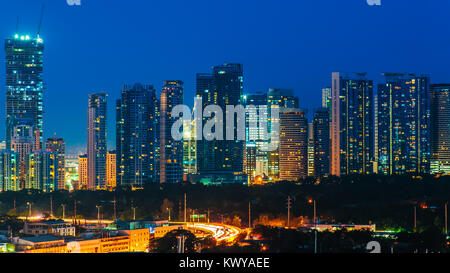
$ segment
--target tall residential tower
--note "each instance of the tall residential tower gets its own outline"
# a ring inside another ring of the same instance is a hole
[[[98,93],[89,95],[88,116],[87,125],[88,123],[87,134],[87,147],[88,167],[87,172],[88,178],[87,185],[87,189],[92,190],[104,189],[106,184],[106,170],[107,148],[107,93]]]
[[[40,37],[34,38],[27,35],[20,35],[16,34],[13,39],[6,39],[5,43],[6,57],[6,135],[7,149],[11,149],[11,140],[13,133],[14,127],[26,124],[33,128],[34,145],[33,150],[41,149],[43,145],[43,92],[44,88],[43,77],[43,56],[44,46],[43,41]]]

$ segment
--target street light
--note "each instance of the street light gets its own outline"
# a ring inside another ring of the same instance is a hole
[[[313,219],[314,227],[315,238],[314,241],[314,253],[317,253],[317,229],[316,212],[316,200],[314,199],[309,199],[308,202],[310,205],[312,202],[314,209]]]
[[[65,204],[63,204],[61,205],[63,210],[62,211],[62,218],[64,221],[65,217]]]
[[[98,218],[97,216],[98,220],[98,226],[100,226],[100,210],[101,206],[100,205],[96,205],[96,207],[98,211]]]
[[[28,217],[32,218],[31,217],[31,213],[32,211],[31,207],[31,203],[29,202],[27,202],[27,205],[29,209]]]
[[[136,208],[138,208],[134,206],[132,207],[133,211],[133,219],[135,222],[136,218]]]

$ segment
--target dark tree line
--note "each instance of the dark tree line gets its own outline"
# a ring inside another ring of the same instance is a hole
[[[199,184],[147,184],[143,190],[133,191],[127,188],[119,188],[112,192],[104,191],[78,191],[74,192],[60,191],[46,194],[35,190],[25,190],[18,192],[0,192],[0,215],[18,215],[27,216],[29,208],[27,202],[31,203],[33,213],[50,212],[50,197],[53,204],[53,214],[59,217],[63,214],[61,204],[65,204],[65,214],[67,218],[73,217],[76,203],[77,216],[94,219],[97,217],[97,205],[101,206],[102,219],[113,219],[115,201],[117,218],[130,219],[134,216],[132,207],[136,208],[136,218],[141,219],[168,219],[169,209],[172,220],[182,220],[183,214],[184,194],[187,194],[188,213],[209,214],[211,221],[231,221],[238,217],[244,227],[248,225],[248,207],[251,202],[252,220],[265,216],[272,218],[287,218],[286,200],[289,195],[292,199],[291,219],[302,216],[312,219],[313,209],[308,200],[313,199],[317,201],[317,214],[321,222],[366,224],[375,223],[379,229],[414,230],[414,207],[417,206],[417,231],[423,231],[432,226],[443,230],[444,222],[444,205],[450,198],[450,177],[416,176],[372,176],[329,177],[320,181],[310,178],[295,183],[283,182],[252,187],[236,184],[228,184],[220,186],[207,186]]]

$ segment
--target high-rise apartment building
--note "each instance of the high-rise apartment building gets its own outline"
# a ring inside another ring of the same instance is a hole
[[[271,117],[271,112],[272,108],[277,108],[280,113],[286,108],[299,108],[299,102],[298,97],[295,96],[293,90],[289,89],[270,88],[267,94],[267,101],[269,118],[268,123],[268,133],[276,135],[281,133],[272,132],[272,122],[280,122],[280,119],[276,120],[276,117]],[[279,143],[271,143],[270,145],[278,148],[273,151],[269,152],[269,178],[275,181],[279,180],[280,176],[280,151],[279,149],[280,145],[279,140],[269,140],[272,141],[276,141]]]
[[[439,173],[450,175],[450,84],[432,84],[430,88],[431,120],[430,124],[431,134],[431,168],[430,172],[434,174]]]
[[[103,93],[98,93],[89,95],[87,130],[87,136],[88,178],[87,189],[94,190],[104,189],[106,182],[106,168],[107,146],[107,94]]]
[[[330,116],[329,112],[327,108],[323,108],[315,111],[314,115],[313,124],[313,128],[314,158],[314,172],[316,177],[323,177],[329,175],[330,171]]]
[[[123,186],[127,185],[131,186],[142,187],[144,184],[156,181],[157,175],[156,171],[157,161],[156,153],[159,148],[157,148],[158,138],[156,134],[158,130],[158,115],[155,104],[158,103],[155,89],[150,85],[134,84],[136,85],[125,85],[122,92],[121,99],[117,100],[116,105],[116,142],[117,164],[117,182]]]
[[[19,188],[26,188],[26,181],[28,173],[29,167],[29,156],[32,152],[35,145],[34,130],[33,126],[29,125],[18,125],[13,128],[11,142],[11,150],[17,154],[19,162]]]
[[[315,159],[315,155],[314,148],[315,148],[314,141],[314,137],[313,122],[309,122],[308,125],[308,146],[307,150],[308,154],[307,158],[308,164],[308,169],[307,174],[310,178],[311,177],[315,176],[315,162],[314,164]]]
[[[26,183],[27,183],[26,188],[30,189],[34,189],[41,190],[45,192],[51,192],[55,190],[61,190],[58,187],[58,153],[49,152],[44,150],[37,150],[30,153],[29,166],[29,171]]]
[[[268,116],[267,97],[267,93],[257,92],[258,93],[244,95],[244,106],[249,109],[249,107],[255,107],[256,115],[255,115],[250,112],[246,112],[246,137],[244,153],[244,171],[247,175],[249,184],[253,183],[257,177],[268,177],[269,173],[269,153],[268,149],[270,141],[269,137],[268,127],[261,126],[260,122],[261,114],[262,114],[261,110],[265,110]]]
[[[175,106],[183,104],[183,82],[178,80],[169,80],[164,82],[160,100],[160,113],[161,117],[160,122],[160,183],[179,183],[183,181],[183,140],[174,140],[171,133],[172,126],[176,122],[176,118],[172,117],[172,111]]]
[[[116,188],[117,184],[117,176],[116,169],[117,165],[116,160],[116,152],[114,151],[109,151],[107,154],[106,176],[106,187],[108,190],[112,190]]]
[[[44,88],[43,77],[43,56],[44,46],[43,41],[40,37],[34,38],[27,35],[22,35],[16,34],[13,38],[5,40],[6,62],[6,136],[7,148],[11,150],[11,140],[13,135],[13,131],[16,126],[27,124],[33,128],[34,145],[33,150],[41,149],[43,143],[42,139],[43,135],[43,92]]]
[[[65,189],[65,142],[63,138],[59,138],[55,136],[56,137],[49,138],[46,140],[45,147],[46,151],[51,152],[57,154],[58,164],[58,184],[57,188],[60,189]]]
[[[374,157],[374,117],[373,81],[366,78],[366,73],[348,73],[332,72],[332,107],[331,136],[331,174],[337,176],[355,174],[368,174],[373,173]]]
[[[17,154],[9,150],[0,150],[0,192],[5,191],[20,191],[19,174],[19,160]]]
[[[307,177],[308,173],[308,122],[304,111],[299,109],[291,108],[285,108],[280,114],[280,154],[279,158],[280,162],[280,180],[291,181],[297,181],[300,179]]]
[[[428,173],[430,164],[430,111],[429,88],[429,77],[425,75],[421,75],[394,73],[385,73],[386,83],[378,85],[377,117],[378,123],[378,165],[379,173],[388,175],[421,172]]]
[[[78,187],[80,189],[87,189],[88,181],[88,157],[85,153],[85,155],[80,155],[78,158],[78,174],[79,178]]]
[[[202,181],[208,183],[246,182],[243,168],[244,144],[245,140],[235,138],[234,140],[226,140],[225,131],[224,129],[222,139],[215,139],[211,141],[204,139],[197,141],[198,171]],[[227,105],[237,106],[242,104],[243,88],[243,68],[242,64],[230,63],[212,67],[212,74],[197,74],[197,98],[202,98],[202,108],[204,109],[209,105],[213,104],[219,106],[223,111],[223,125],[226,126],[227,122],[226,114],[225,110]],[[233,127],[234,135],[237,136],[237,119],[235,114]],[[204,118],[202,126],[207,122],[210,118]]]

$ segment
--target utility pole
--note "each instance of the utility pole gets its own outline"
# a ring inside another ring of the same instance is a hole
[[[114,202],[113,200],[114,206],[114,220],[113,218],[114,222],[117,218],[116,215],[116,197],[114,197]]]
[[[251,227],[251,202],[249,202],[249,224],[248,225],[250,229]]]
[[[444,208],[445,214],[445,218],[444,216],[445,220],[445,233],[446,235],[448,231],[447,227],[448,228],[447,224],[448,226],[447,212],[448,212],[447,210],[448,206],[448,202],[446,202],[445,205],[445,210]]]
[[[77,219],[77,213],[76,200],[74,200],[74,213],[75,221],[75,225],[77,225],[76,221]]]
[[[135,222],[136,218],[136,207],[133,206],[132,208],[133,210],[133,219]]]
[[[185,192],[184,197],[184,221],[186,224],[186,220],[188,219],[186,219],[187,213],[186,205],[187,201],[186,202],[187,197]]]
[[[184,234],[176,237],[177,239],[177,252],[181,254],[182,253],[184,253],[184,250],[185,238]]]
[[[290,214],[291,204],[291,200],[290,196],[288,196],[287,201],[288,216],[287,219],[287,226],[289,229],[290,225]]]
[[[314,200],[314,226],[316,227],[317,222],[316,215],[316,200]]]
[[[27,202],[27,203],[29,210],[28,217],[32,218],[31,217],[32,210],[31,206],[31,202]]]
[[[50,195],[50,216],[53,217],[53,206],[52,195]]]
[[[96,205],[96,206],[98,213],[98,217],[97,215],[98,221],[98,225],[100,228],[100,210],[101,206],[100,205]]]
[[[311,200],[310,198],[309,203],[313,203],[314,209],[313,215],[314,231],[314,253],[317,253],[317,225],[316,208],[316,200]]]
[[[414,232],[416,232],[417,228],[417,206],[414,206]]]
[[[207,215],[208,219],[207,218],[207,223],[210,223],[210,210],[208,209]]]
[[[65,204],[63,204],[61,205],[63,210],[62,213],[62,218],[64,221],[65,217]]]
[[[14,199],[13,206],[15,212],[16,209],[16,199]]]

